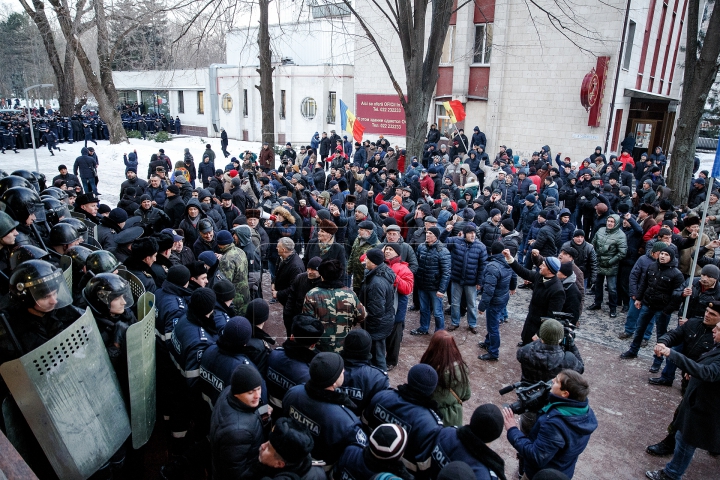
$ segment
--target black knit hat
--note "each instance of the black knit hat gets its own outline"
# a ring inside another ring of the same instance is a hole
[[[291,329],[291,333],[297,343],[305,346],[309,346],[317,343],[324,331],[324,328],[320,320],[310,315],[296,315],[293,320]]]
[[[488,403],[477,407],[473,413],[470,422],[470,427],[473,433],[485,443],[489,443],[499,438],[502,433],[504,424],[502,414],[499,408],[495,405]]]
[[[161,232],[161,233],[156,234],[155,238],[156,238],[158,246],[158,251],[161,252],[171,249],[174,243],[174,237],[172,234],[165,232],[166,233]]]
[[[158,252],[158,242],[153,238],[141,238],[136,240],[132,243],[131,252],[131,257],[138,259],[143,259],[152,255]]]
[[[236,291],[235,287],[229,280],[224,279],[216,281],[211,289],[215,292],[217,301],[223,303],[233,299],[235,295]]]
[[[345,338],[342,354],[343,358],[352,359],[368,360],[373,357],[371,354],[372,340],[368,332],[363,329],[357,329],[349,332]]]
[[[310,259],[307,264],[307,269],[309,269],[317,271],[319,266],[322,262],[322,258],[318,256],[317,256]]]
[[[506,218],[501,221],[501,225],[507,230],[510,231],[514,230],[515,226],[514,220],[510,218]]]
[[[234,370],[231,377],[231,393],[235,395],[249,392],[262,385],[262,378],[260,374],[254,366],[250,364],[240,364]]]
[[[381,460],[392,460],[401,458],[407,445],[408,437],[407,433],[403,427],[395,424],[386,423],[378,426],[371,434],[368,440],[368,447],[371,454],[375,457]]]
[[[366,251],[366,258],[370,260],[374,265],[379,265],[383,263],[385,259],[384,254],[382,250],[378,248],[374,248]]]
[[[318,268],[319,273],[326,282],[331,282],[339,279],[343,272],[342,266],[338,260],[334,259],[328,259],[322,261]]]
[[[343,372],[344,364],[342,357],[338,354],[333,352],[323,352],[316,355],[311,362],[309,368],[310,380],[307,382],[312,386],[323,389],[333,385]]]
[[[205,288],[199,288],[192,293],[189,304],[189,310],[199,317],[205,317],[214,310],[216,300],[216,296],[212,289]]]
[[[437,227],[431,227],[427,229],[427,231],[433,233],[437,239],[439,239],[441,233],[439,228]]]
[[[189,282],[190,278],[190,272],[186,266],[182,265],[176,265],[168,269],[166,280],[167,281],[177,286],[183,287]]]
[[[251,301],[247,306],[245,315],[252,325],[255,326],[264,324],[269,318],[269,305],[264,299],[258,298]]]
[[[423,395],[430,397],[436,389],[438,380],[437,372],[430,366],[426,364],[416,364],[408,371],[407,380],[408,385]]]
[[[491,246],[491,254],[495,255],[496,254],[500,254],[505,248],[504,244],[499,241],[495,241]]]
[[[239,352],[241,348],[245,346],[252,336],[252,327],[246,318],[239,316],[234,316],[226,324],[220,336],[217,341],[218,346],[231,352]]]
[[[123,223],[127,221],[128,215],[126,211],[120,208],[116,208],[111,210],[108,217],[111,221],[117,224]]]
[[[314,447],[314,442],[310,433],[306,427],[295,420],[287,417],[279,418],[270,433],[268,440],[275,450],[286,463],[291,465],[301,463],[310,453]]]
[[[467,464],[461,461],[454,461],[447,464],[440,472],[436,478],[439,480],[475,480],[476,476],[472,468]]]
[[[195,261],[188,264],[187,267],[192,277],[197,278],[203,274],[207,274],[207,270],[204,263],[200,261]]]

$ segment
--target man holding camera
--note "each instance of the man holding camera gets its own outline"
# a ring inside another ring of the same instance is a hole
[[[528,435],[523,434],[519,429],[512,410],[507,407],[503,409],[504,425],[507,431],[507,439],[518,452],[526,470],[521,480],[530,480],[539,471],[546,468],[555,469],[572,478],[577,460],[588,444],[591,435],[598,426],[597,420],[588,403],[589,384],[580,374],[572,370],[563,370],[552,381],[548,404],[539,411],[537,422]]]

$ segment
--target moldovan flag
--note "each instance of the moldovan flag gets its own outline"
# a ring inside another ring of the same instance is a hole
[[[464,108],[462,104],[459,100],[454,100],[447,102],[443,102],[443,106],[445,107],[447,113],[450,118],[451,123],[456,124],[456,123],[465,119],[466,115]]]
[[[349,110],[347,105],[340,99],[341,126],[342,130],[347,132],[351,132],[354,139],[358,142],[362,142],[363,133],[365,128],[350,110]]]

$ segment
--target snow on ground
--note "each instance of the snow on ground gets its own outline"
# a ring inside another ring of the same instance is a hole
[[[119,200],[119,192],[121,183],[126,180],[123,155],[136,149],[138,156],[138,173],[140,178],[146,179],[148,165],[152,154],[163,148],[173,163],[184,158],[184,149],[188,147],[194,158],[196,166],[200,163],[206,144],[210,143],[216,154],[216,168],[223,169],[230,160],[224,161],[219,138],[205,138],[189,136],[179,136],[168,142],[162,143],[139,139],[130,139],[128,143],[112,145],[107,141],[98,141],[97,147],[90,142],[88,146],[94,146],[99,159],[98,177],[100,181],[98,186],[101,202],[114,208]],[[85,142],[76,142],[72,144],[63,143],[58,146],[63,150],[55,153],[52,157],[46,147],[36,149],[40,172],[47,177],[49,187],[52,178],[58,174],[58,165],[65,164],[71,173],[75,160],[80,154]],[[0,168],[8,173],[20,169],[36,171],[33,149],[24,149],[17,154],[10,150],[0,157]],[[228,152],[240,159],[240,153],[249,150],[259,154],[261,142],[245,142],[230,140]]]

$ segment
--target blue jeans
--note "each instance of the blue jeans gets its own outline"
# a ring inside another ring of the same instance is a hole
[[[668,358],[665,366],[661,373],[661,378],[670,381],[674,381],[677,368],[676,364]],[[683,349],[683,344],[671,348],[680,353],[682,353]]]
[[[629,349],[631,353],[637,354],[641,344],[643,335],[651,321],[654,317],[656,320],[656,334],[658,339],[667,332],[667,327],[670,319],[670,315],[663,312],[662,310],[658,311],[652,310],[646,305],[642,305],[638,317],[635,335]],[[662,357],[658,360],[662,363]]]
[[[436,291],[420,290],[419,289],[418,294],[420,302],[420,325],[419,330],[424,332],[429,330],[431,312],[435,318],[435,329],[440,330],[444,329],[444,317],[442,299],[436,296]]]
[[[664,470],[667,475],[674,480],[680,480],[692,461],[696,448],[686,443],[682,438],[681,432],[677,431],[675,435],[675,448],[673,458],[665,466]]]
[[[499,324],[503,314],[503,310],[505,309],[505,305],[497,304],[499,305],[490,304],[485,312],[486,318],[486,322],[487,334],[485,338],[488,353],[497,358],[499,356],[500,338]]]
[[[467,319],[469,327],[476,327],[477,321],[477,308],[476,304],[477,294],[477,289],[475,285],[463,286],[458,283],[452,282],[451,301],[451,318],[453,326],[459,326],[460,322],[460,304],[463,291],[465,295],[467,310]]]
[[[97,189],[94,178],[85,178],[81,177],[81,181],[83,188],[83,189],[86,194],[93,193],[97,193]]]
[[[630,335],[636,334],[637,320],[640,310],[635,307],[634,299],[633,301],[631,297],[629,307],[624,328],[625,332]],[[655,317],[653,317],[647,327],[642,340],[649,340],[652,334],[655,322]]]
[[[608,276],[598,273],[596,281],[594,286],[595,302],[596,305],[601,305],[603,300],[604,282],[607,278],[608,289],[609,305],[611,311],[615,311],[617,307],[617,276]]]
[[[398,294],[397,295],[397,307],[395,317],[395,323],[403,323],[405,320],[407,311],[408,301],[408,295]]]

